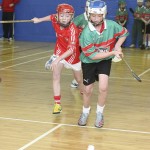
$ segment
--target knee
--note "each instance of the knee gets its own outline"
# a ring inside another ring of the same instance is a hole
[[[92,94],[92,89],[86,89],[85,87],[84,92],[84,94],[88,96]]]
[[[99,91],[101,93],[107,93],[108,89],[107,87],[101,87]]]

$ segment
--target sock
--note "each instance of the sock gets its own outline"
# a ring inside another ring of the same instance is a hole
[[[90,107],[86,108],[83,106],[83,113],[88,113],[88,115],[90,111]]]
[[[104,109],[105,105],[103,106],[101,106],[97,104],[97,108],[96,113],[100,112],[101,113],[103,114]]]
[[[60,104],[61,102],[60,103],[61,96],[54,96],[54,99],[55,103]]]

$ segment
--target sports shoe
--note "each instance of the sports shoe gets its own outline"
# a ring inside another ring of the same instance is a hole
[[[147,45],[146,50],[150,50],[150,46],[148,46]]]
[[[0,41],[7,41],[9,39],[2,37],[1,36]]]
[[[60,104],[55,103],[54,106],[53,110],[53,114],[57,114],[61,113],[62,109]]]
[[[78,84],[76,80],[75,79],[73,80],[72,81],[70,85],[72,88],[77,88],[79,84]]]
[[[8,38],[8,42],[9,40],[10,42],[13,41],[13,38]]]
[[[135,48],[135,44],[132,44],[128,47],[132,48]]]
[[[87,124],[87,120],[89,115],[89,113],[82,113],[80,116],[80,117],[78,121],[78,125],[81,126],[85,126]]]
[[[95,127],[100,128],[102,127],[104,123],[103,114],[101,112],[97,112],[96,115]]]
[[[49,60],[45,63],[45,69],[48,70],[50,69],[50,66],[52,63],[56,58],[56,56],[52,55]]]

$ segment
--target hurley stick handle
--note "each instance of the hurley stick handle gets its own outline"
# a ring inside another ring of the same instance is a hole
[[[9,20],[7,21],[0,21],[0,23],[15,23],[28,22],[33,22],[33,20]]]

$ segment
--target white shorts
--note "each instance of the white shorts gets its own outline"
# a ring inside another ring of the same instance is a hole
[[[60,61],[60,63],[64,64],[64,67],[68,69],[71,69],[75,71],[80,71],[81,69],[81,62],[79,62],[75,64],[71,64],[67,62],[67,61],[63,59],[63,60]],[[53,54],[50,58],[52,61],[52,62],[59,56],[57,56]]]

